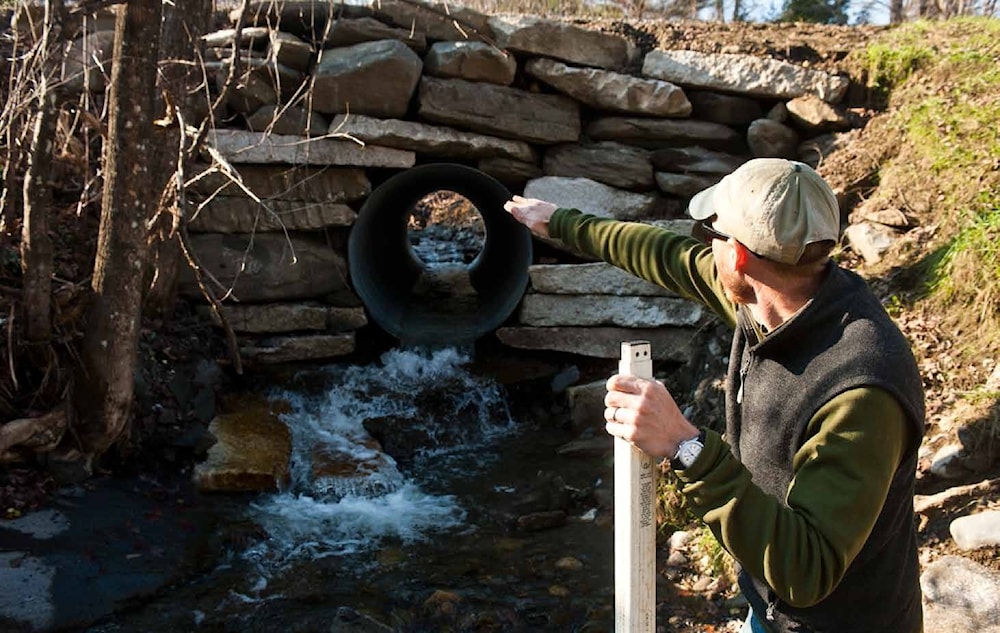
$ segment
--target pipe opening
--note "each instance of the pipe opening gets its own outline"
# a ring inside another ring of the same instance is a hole
[[[352,283],[375,323],[406,345],[464,345],[498,328],[516,308],[527,285],[531,256],[531,234],[502,208],[511,193],[497,180],[472,168],[453,164],[428,164],[395,175],[373,191],[361,209],[350,236],[348,257]],[[455,222],[467,222],[470,230],[452,230]]]

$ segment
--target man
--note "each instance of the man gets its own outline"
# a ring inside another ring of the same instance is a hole
[[[555,239],[707,306],[735,330],[726,382],[726,435],[695,427],[685,418],[662,383],[626,376],[609,378],[605,414],[608,433],[627,439],[652,456],[670,458],[690,506],[740,564],[740,585],[752,608],[742,631],[912,633],[922,631],[922,610],[912,501],[918,450],[925,427],[922,384],[909,345],[860,277],[838,266],[828,257],[839,236],[840,208],[829,186],[807,164],[779,159],[753,159],[691,200],[689,209],[699,241],[655,227],[600,218],[538,200],[515,196],[504,207],[537,235]]]

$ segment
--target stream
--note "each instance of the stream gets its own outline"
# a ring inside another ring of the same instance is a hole
[[[613,536],[607,508],[599,509],[594,487],[610,488],[611,460],[560,456],[556,449],[579,436],[548,384],[552,376],[503,386],[490,375],[494,370],[459,350],[407,351],[396,349],[367,366],[333,365],[296,372],[291,384],[275,387],[267,397],[289,404],[282,417],[293,433],[292,484],[275,495],[209,497],[225,551],[202,573],[88,630],[92,633],[119,631],[492,631],[605,631],[611,629],[613,602]],[[355,464],[346,475],[329,476],[319,463]],[[384,438],[373,443],[372,431]]]
[[[207,497],[216,524],[199,573],[87,630],[91,633],[131,631],[608,631],[613,623],[613,533],[609,503],[613,465],[610,457],[561,456],[557,449],[582,435],[603,435],[603,419],[590,429],[573,428],[565,403],[553,385],[567,383],[558,366],[473,352],[469,349],[391,349],[370,365],[332,365],[299,369],[281,384],[273,384],[265,397],[283,405],[282,419],[292,432],[291,483],[277,494]],[[482,237],[431,224],[429,230],[409,232],[414,252],[434,270],[465,266],[482,246]]]

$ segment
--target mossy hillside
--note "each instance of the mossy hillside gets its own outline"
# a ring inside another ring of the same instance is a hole
[[[877,275],[892,267],[912,267],[912,287],[900,289],[895,302],[899,308],[928,311],[939,314],[952,334],[961,336],[955,349],[971,363],[985,356],[995,358],[1000,351],[1000,118],[1000,19],[965,18],[941,22],[919,22],[903,25],[883,33],[863,52],[871,86],[888,94],[887,127],[897,129],[903,138],[898,156],[881,167],[880,182],[894,184],[875,193],[889,205],[903,210],[932,237],[918,247],[906,242],[881,266],[874,266],[870,272]],[[908,197],[930,200],[930,205],[909,205]]]

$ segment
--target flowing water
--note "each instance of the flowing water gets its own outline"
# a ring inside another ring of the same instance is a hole
[[[599,517],[593,489],[610,484],[610,464],[600,459],[559,456],[557,448],[577,436],[550,390],[513,386],[515,397],[461,351],[446,349],[434,351],[388,351],[379,362],[364,366],[333,366],[299,373],[292,388],[276,388],[269,398],[289,403],[283,418],[293,434],[292,481],[287,490],[254,498],[219,498],[216,508],[227,554],[195,579],[171,589],[93,631],[536,631],[609,630],[611,624],[613,531]]]

